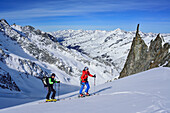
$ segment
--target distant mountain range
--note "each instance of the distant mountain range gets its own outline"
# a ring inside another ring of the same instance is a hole
[[[84,53],[92,58],[104,63],[107,65],[111,66],[116,71],[113,73],[119,76],[119,74],[122,70],[124,66],[126,59],[131,48],[132,41],[136,34],[136,31],[128,31],[130,32],[124,31],[119,28],[113,31],[90,30],[63,30],[50,33],[53,36],[57,38],[57,40],[59,40],[61,44],[69,48],[74,49],[83,53]],[[150,43],[150,41],[156,38],[158,34],[159,33],[144,33],[140,31],[139,32],[139,33],[141,37],[149,47]],[[162,39],[162,45],[166,43],[166,42],[170,43],[170,33],[166,33],[168,34],[160,34],[160,36]]]

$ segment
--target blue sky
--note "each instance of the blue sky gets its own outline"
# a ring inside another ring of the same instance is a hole
[[[122,29],[126,31],[134,31],[138,23],[140,24],[140,30],[144,32],[166,33],[170,33],[170,0],[0,0],[0,18],[4,18],[11,24],[15,23],[22,26],[29,25],[33,25],[36,29],[40,29],[44,31],[53,31],[67,29],[74,29],[97,30],[113,30],[117,28]]]

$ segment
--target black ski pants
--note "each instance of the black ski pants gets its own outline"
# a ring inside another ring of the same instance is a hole
[[[46,99],[50,99],[49,98],[52,91],[53,93],[51,97],[51,99],[54,99],[55,97],[56,92],[53,87],[53,85],[50,85],[46,88],[48,88],[48,92],[46,98]]]

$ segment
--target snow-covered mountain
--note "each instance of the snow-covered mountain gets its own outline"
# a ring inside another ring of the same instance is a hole
[[[44,97],[44,93],[46,93],[46,90],[44,90],[42,82],[39,78],[50,75],[50,73],[56,73],[56,79],[60,80],[64,86],[64,87],[68,87],[68,85],[74,85],[79,86],[80,82],[79,77],[80,79],[81,72],[85,66],[89,67],[91,74],[96,74],[98,79],[97,80],[97,84],[101,84],[106,82],[109,80],[114,78],[111,73],[111,67],[104,64],[84,54],[78,52],[74,50],[71,50],[59,44],[56,40],[56,38],[47,33],[37,30],[31,26],[24,26],[24,27],[17,25],[9,25],[6,20],[2,19],[0,22],[0,90],[1,94],[6,93],[11,94],[13,93],[18,94],[18,93],[29,96],[38,97]],[[65,90],[63,87],[62,92],[68,92],[77,90],[78,86],[74,88],[70,88],[70,90]],[[93,83],[93,78],[88,78],[92,85]],[[6,80],[6,83],[3,81]]]
[[[170,111],[170,94],[169,96],[170,90],[170,68],[160,67],[156,68],[140,73],[121,79],[108,83],[100,85],[96,87],[96,93],[99,93],[99,95],[83,98],[78,99],[74,99],[75,95],[76,96],[77,92],[73,92],[66,95],[63,95],[59,98],[65,98],[67,99],[62,101],[58,101],[55,103],[48,103],[40,104],[38,103],[46,100],[42,100],[16,106],[0,110],[0,113],[45,113],[49,112],[66,113],[105,113],[103,112],[110,113],[169,113]],[[10,103],[6,101],[2,104]],[[89,92],[93,93],[93,89]],[[0,97],[0,101],[4,98]],[[12,102],[14,103],[17,101],[13,100]],[[69,100],[70,96],[73,99]],[[0,103],[1,107],[2,103]]]
[[[80,52],[85,53],[90,56],[94,59],[96,59],[101,62],[105,62],[105,64],[110,65],[112,65],[114,69],[116,69],[120,74],[120,72],[123,68],[124,65],[131,46],[133,38],[135,37],[136,31],[128,31],[130,32],[124,31],[119,28],[113,31],[90,30],[63,30],[50,33],[52,35],[57,38],[60,42],[60,43],[69,48],[76,49],[79,51],[82,51]],[[144,33],[140,31],[139,33],[140,35],[147,45],[150,45],[150,42],[151,40],[156,38],[157,34],[158,33]],[[161,34],[161,38],[162,37],[164,42],[162,43],[169,42],[170,44],[170,34]]]

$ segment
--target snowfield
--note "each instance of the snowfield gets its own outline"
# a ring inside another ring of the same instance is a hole
[[[73,98],[76,97],[78,93],[78,91],[70,93],[63,95],[60,96],[60,98],[66,98],[66,100],[55,102],[57,103],[39,103],[46,100],[41,100],[28,103],[20,105],[2,109],[1,108],[0,113],[56,113],[170,113],[170,68],[160,67],[159,67],[127,77],[111,82],[100,85],[98,85],[95,89],[95,93],[99,94],[99,95],[83,98],[77,99]],[[10,103],[10,100],[15,100],[17,101],[19,99],[12,98],[12,99],[0,97],[0,106],[4,104],[5,103]],[[92,83],[89,84],[91,84],[91,88],[90,93],[94,93],[94,88]],[[67,99],[71,97],[72,99],[71,100]]]

